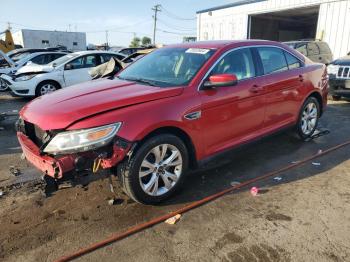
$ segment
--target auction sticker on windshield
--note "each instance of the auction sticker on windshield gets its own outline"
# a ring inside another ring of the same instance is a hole
[[[204,54],[203,55],[208,53],[210,50],[210,49],[193,48],[192,48],[190,48],[186,50],[186,53],[200,54]]]

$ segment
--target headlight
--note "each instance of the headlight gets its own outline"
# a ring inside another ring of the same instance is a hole
[[[16,83],[18,81],[26,81],[31,79],[36,76],[36,74],[32,74],[30,75],[26,75],[19,77],[15,78]]]
[[[113,124],[89,129],[85,129],[76,131],[68,131],[56,134],[53,138],[45,148],[44,152],[53,154],[64,153],[68,153],[83,152],[95,149],[100,147],[110,142],[114,137],[118,131],[122,123],[120,122]]]
[[[336,75],[337,74],[339,69],[339,65],[332,65],[332,64],[328,66],[327,69],[328,74],[332,74]]]

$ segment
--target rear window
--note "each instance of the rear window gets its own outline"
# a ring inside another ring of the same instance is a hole
[[[319,47],[314,43],[310,42],[312,43],[308,43],[307,47],[307,51],[309,56],[315,55],[319,55],[320,53]]]
[[[305,43],[300,43],[302,44],[298,44],[295,46],[295,50],[299,51],[299,52],[305,56],[307,56],[307,44]]]
[[[293,69],[298,68],[302,66],[300,61],[295,57],[289,53],[288,52],[284,52],[286,57],[287,62],[289,69]]]
[[[331,54],[331,51],[327,43],[323,42],[320,42],[316,44],[319,46],[320,53],[323,54]]]
[[[278,48],[268,47],[264,47],[260,48],[257,48],[259,54],[263,65],[264,73],[267,74],[284,71],[288,70],[288,66],[286,60],[286,59],[282,50]]]

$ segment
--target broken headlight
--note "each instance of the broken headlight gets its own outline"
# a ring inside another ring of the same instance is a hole
[[[16,83],[17,82],[22,81],[27,81],[35,77],[37,74],[31,74],[29,75],[25,75],[15,78]]]
[[[103,146],[110,142],[114,137],[120,128],[121,124],[120,122],[108,125],[94,128],[74,131],[68,131],[60,133],[54,136],[52,140],[48,144],[43,151],[46,153],[55,154],[70,153],[83,152],[95,149]]]

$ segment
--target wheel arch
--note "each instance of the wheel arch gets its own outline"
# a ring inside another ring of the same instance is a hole
[[[60,88],[61,90],[62,86],[58,81],[51,79],[46,79],[41,81],[36,85],[36,89],[34,90],[37,90],[38,86],[45,83],[51,83],[49,82],[57,84],[59,90]]]
[[[323,101],[322,96],[319,92],[315,91],[313,91],[313,92],[309,94],[309,96],[305,99],[303,103],[310,97],[312,97],[316,98],[319,103],[320,109],[320,117],[323,113]]]
[[[198,164],[196,156],[196,150],[192,140],[190,136],[182,129],[178,127],[172,126],[165,126],[153,130],[143,137],[144,138],[140,141],[135,149],[137,150],[137,146],[138,148],[143,142],[152,137],[162,134],[171,134],[176,136],[180,138],[184,143],[188,151],[189,155],[189,166],[191,169],[195,168],[199,165]]]

